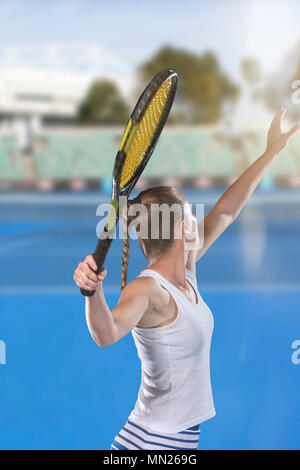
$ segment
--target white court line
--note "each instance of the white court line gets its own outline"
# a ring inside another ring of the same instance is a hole
[[[78,195],[46,195],[36,194],[38,195],[30,194],[9,194],[5,195],[0,195],[0,204],[10,203],[25,204],[47,205],[60,204],[72,205],[76,204],[83,205],[97,205],[101,202],[110,200],[110,197],[107,195],[99,194],[99,196],[87,196],[83,197]]]
[[[47,295],[52,294],[54,295],[59,294],[73,294],[79,295],[79,287],[67,285],[35,285],[37,286],[31,285],[27,287],[25,286],[8,286],[6,287],[2,285],[0,288],[0,295],[38,295],[43,294]],[[117,286],[106,286],[105,291],[109,294],[114,294],[120,292],[120,288]]]
[[[291,292],[300,291],[300,283],[295,283],[285,284],[281,283],[275,284],[261,284],[257,285],[237,284],[231,284],[226,285],[222,284],[200,284],[199,289],[200,293],[215,293],[238,292],[279,292]],[[20,287],[16,286],[8,286],[6,287],[2,285],[0,289],[0,295],[38,295],[43,294],[47,295],[51,294],[55,295],[57,294],[78,295],[79,291],[79,288],[68,285],[52,285],[54,286],[44,285],[30,286],[28,287],[24,286]],[[104,293],[109,294],[120,294],[120,289],[119,285],[104,285]]]
[[[65,195],[61,194],[52,195],[19,193],[20,194],[4,194],[0,195],[0,204],[12,203],[25,204],[49,205],[59,203],[57,204],[75,205],[73,204],[84,205],[98,205],[102,202],[110,201],[110,197],[111,196],[99,193],[99,195],[85,195],[87,196],[68,194]],[[248,202],[248,205],[265,203],[272,204],[281,204],[300,203],[300,191],[293,193],[274,193],[254,194]],[[223,189],[221,192],[217,192],[212,195],[202,195],[200,192],[198,197],[194,194],[189,196],[189,202],[193,203],[214,204],[223,192]]]

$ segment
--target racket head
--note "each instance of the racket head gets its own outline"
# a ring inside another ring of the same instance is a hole
[[[166,121],[173,103],[177,87],[177,83],[178,79],[177,74],[174,70],[168,69],[160,72],[152,79],[141,95],[128,121],[118,152],[115,162],[113,173],[113,198],[118,195],[129,195],[136,183],[149,160],[153,152]]]

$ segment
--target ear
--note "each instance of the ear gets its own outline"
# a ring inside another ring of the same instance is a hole
[[[187,223],[183,220],[182,222],[183,226],[183,235],[190,236],[191,236],[192,232],[191,229],[191,225]]]
[[[193,233],[192,234],[191,227],[190,228],[189,224],[185,223],[183,219],[182,224],[182,236],[185,241],[189,242],[191,237]]]
[[[185,235],[185,230],[186,230],[184,225],[184,221],[182,220],[178,221],[177,221],[174,232],[175,239],[184,239]]]

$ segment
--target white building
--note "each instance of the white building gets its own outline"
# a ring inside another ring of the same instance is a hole
[[[20,149],[25,150],[31,147],[31,134],[38,132],[45,122],[66,123],[74,122],[79,104],[92,81],[97,78],[106,78],[116,81],[124,95],[128,94],[131,82],[129,69],[119,60],[97,45],[83,46],[74,45],[66,46],[54,45],[50,46],[25,46],[0,48],[0,132],[13,132],[17,134]]]

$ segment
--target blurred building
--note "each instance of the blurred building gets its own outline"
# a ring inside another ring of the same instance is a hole
[[[12,133],[16,135],[19,149],[25,152],[29,151],[32,144],[32,135],[39,132],[43,125],[55,124],[62,125],[74,124],[78,106],[92,81],[96,78],[106,78],[116,81],[125,95],[129,90],[130,74],[124,64],[98,45],[84,46],[64,46],[55,45],[51,46],[25,46],[0,48],[0,133]]]

